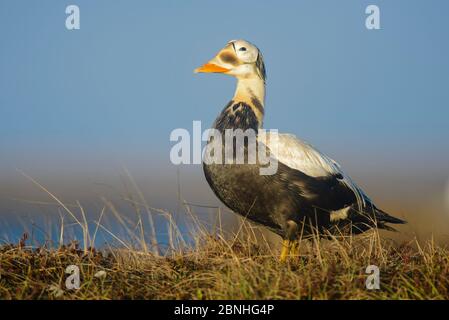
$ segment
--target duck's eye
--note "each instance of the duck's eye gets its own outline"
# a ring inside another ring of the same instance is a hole
[[[238,51],[244,51],[248,50],[244,47],[242,47],[238,49],[240,50]]]

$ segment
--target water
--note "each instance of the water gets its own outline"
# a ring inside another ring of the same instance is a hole
[[[98,171],[94,174],[64,174],[55,169],[53,174],[43,174],[39,169],[30,175],[57,197],[83,222],[80,205],[85,212],[90,236],[98,229],[94,243],[96,247],[131,245],[140,248],[141,231],[135,202],[140,213],[146,242],[150,247],[151,239],[149,217],[138,194],[123,171]],[[148,172],[136,169],[130,170],[145,200],[151,208],[158,243],[161,249],[170,247],[167,213],[179,229],[179,233],[187,244],[193,244],[192,221],[183,201],[193,204],[191,208],[212,233],[217,220],[218,206],[222,209],[222,219],[228,229],[233,229],[239,220],[217,200],[204,180],[200,167],[181,167],[178,175],[177,168],[155,170]],[[428,237],[432,234],[446,243],[449,239],[449,218],[447,214],[449,199],[449,187],[447,181],[441,177],[412,174],[407,175],[399,171],[369,174],[365,172],[355,172],[352,176],[371,197],[379,207],[396,216],[406,219],[409,223],[400,229],[399,236],[405,239],[411,239],[416,235]],[[61,241],[61,223],[63,218],[64,230],[62,242],[67,244],[76,239],[83,246],[83,231],[70,214],[47,193],[17,172],[0,176],[2,183],[0,189],[0,241],[16,244],[25,232],[29,236],[28,244],[35,246],[45,244],[57,247]],[[101,226],[97,226],[102,211]],[[178,245],[182,240],[175,239]]]

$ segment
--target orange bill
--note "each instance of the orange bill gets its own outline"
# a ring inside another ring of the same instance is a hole
[[[224,68],[212,63],[207,63],[202,66],[194,70],[195,73],[225,73],[229,71],[230,71],[230,69]]]

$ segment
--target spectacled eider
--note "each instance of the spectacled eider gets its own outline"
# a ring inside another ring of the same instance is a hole
[[[278,166],[276,173],[269,175],[262,175],[260,169],[261,163],[249,164],[203,163],[204,172],[208,183],[218,198],[229,208],[255,222],[264,225],[284,238],[284,244],[280,259],[284,261],[289,254],[293,244],[300,234],[306,235],[316,231],[321,234],[346,230],[358,234],[374,227],[391,230],[387,223],[401,224],[406,222],[388,214],[376,207],[364,192],[345,174],[337,163],[307,143],[290,134],[270,133],[264,142],[271,156],[277,160]],[[226,106],[215,121],[213,128],[224,136],[227,129],[255,130],[258,141],[262,127],[264,114],[266,72],[262,55],[257,47],[244,40],[231,41],[209,62],[195,70],[194,72],[221,73],[237,77],[237,86],[234,97]],[[242,147],[248,160],[248,141]],[[234,145],[234,157],[239,152]],[[213,143],[210,139],[207,148]],[[224,144],[224,138],[219,142]]]

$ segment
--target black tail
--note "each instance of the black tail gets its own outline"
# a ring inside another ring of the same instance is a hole
[[[392,216],[385,212],[377,208],[375,208],[376,220],[379,222],[384,223],[403,224],[407,223],[406,221]]]
[[[365,210],[361,212],[354,208],[350,211],[349,218],[351,222],[352,228],[352,232],[356,234],[364,232],[372,228],[376,228],[383,229],[390,231],[397,231],[387,223],[396,224],[403,224],[408,223],[401,219],[394,217],[383,211],[374,206],[370,208],[365,208]]]

